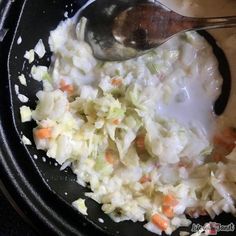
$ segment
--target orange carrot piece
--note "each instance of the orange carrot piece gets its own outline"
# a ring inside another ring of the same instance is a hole
[[[144,135],[141,135],[137,136],[135,140],[136,144],[136,147],[140,150],[144,150],[145,148],[145,136]]]
[[[41,129],[36,129],[35,132],[35,136],[39,139],[44,139],[51,138],[51,132],[52,132],[51,128],[39,128]]]
[[[68,93],[69,94],[73,93],[74,89],[73,85],[68,84],[67,85],[63,79],[60,81],[60,89],[63,91]]]
[[[235,146],[235,145],[234,141],[230,140],[228,140],[223,136],[217,135],[213,138],[213,142],[215,146],[221,147],[225,149],[230,152]]]
[[[213,143],[216,145],[222,145],[223,144],[224,146],[224,140],[222,140],[222,139],[219,135],[215,135],[213,138]]]
[[[218,162],[219,162],[224,160],[224,156],[216,152],[217,153],[214,153],[212,157],[213,161]]]
[[[118,78],[113,78],[111,82],[113,86],[120,86],[122,84],[122,80]]]
[[[145,175],[141,177],[139,181],[142,185],[143,184],[147,182],[151,182],[151,180],[150,176],[146,175]]]
[[[234,128],[228,127],[230,128],[225,128],[223,131],[223,136],[227,139],[231,141],[236,141],[236,132]]]
[[[159,229],[164,230],[166,230],[168,228],[168,224],[169,225],[167,220],[166,220],[158,214],[154,214],[151,218],[152,223],[156,225]]]
[[[111,122],[115,125],[119,125],[120,124],[120,120],[118,119],[116,119]]]
[[[178,200],[171,194],[167,194],[169,195],[165,195],[163,199],[163,206],[173,206],[173,207],[177,205],[178,204]]]
[[[230,128],[226,128],[222,131],[214,136],[213,140],[213,144],[214,142],[215,146],[219,146],[225,149],[227,150],[225,151],[231,152],[235,146],[236,138],[236,130],[235,132],[234,128],[228,127]]]
[[[235,148],[236,144],[236,131],[234,128],[230,127],[229,127],[222,130],[216,134],[215,135],[213,138],[214,147],[214,151],[211,157],[212,157],[212,160],[216,162],[224,162],[225,160],[225,156],[226,156]]]
[[[163,205],[162,208],[163,213],[169,218],[170,218],[170,219],[174,217],[174,213],[173,208],[174,207],[170,206]]]
[[[105,154],[105,158],[106,160],[109,164],[114,165],[116,162],[116,158],[115,160],[114,154],[112,150],[107,150]]]

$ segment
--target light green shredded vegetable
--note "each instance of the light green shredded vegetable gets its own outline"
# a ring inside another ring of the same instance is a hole
[[[160,70],[160,65],[150,62],[147,62],[146,65],[148,69],[152,75],[157,74]]]

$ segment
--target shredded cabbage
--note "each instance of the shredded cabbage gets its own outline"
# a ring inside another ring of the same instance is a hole
[[[39,81],[43,81],[44,89],[37,93],[38,100],[36,109],[32,113],[32,117],[37,123],[37,127],[33,130],[36,147],[46,151],[48,156],[53,158],[65,167],[69,165],[77,176],[77,182],[85,187],[88,182],[92,191],[85,195],[102,204],[102,210],[111,216],[117,222],[125,220],[140,221],[148,220],[144,227],[153,233],[161,234],[163,230],[152,222],[152,216],[157,213],[167,219],[163,207],[163,198],[172,194],[177,202],[173,207],[173,217],[167,220],[168,226],[164,231],[168,235],[181,226],[188,226],[190,222],[183,213],[194,211],[193,216],[200,216],[198,209],[204,209],[212,218],[224,211],[235,213],[236,177],[234,169],[236,162],[236,148],[226,158],[226,163],[213,163],[208,160],[212,152],[213,147],[210,137],[203,131],[200,123],[184,123],[175,118],[166,116],[158,108],[161,103],[168,107],[172,102],[183,103],[188,102],[188,98],[178,97],[184,90],[187,82],[194,81],[195,77],[190,77],[191,72],[189,68],[194,68],[198,60],[208,60],[193,46],[196,41],[202,45],[201,50],[208,49],[208,44],[199,36],[195,33],[187,33],[186,38],[178,37],[174,41],[141,57],[123,62],[100,62],[94,58],[90,47],[84,41],[84,27],[86,23],[85,18],[78,24],[74,33],[75,26],[73,21],[69,19],[58,26],[56,30],[50,33],[49,43],[54,57],[50,70],[43,66],[33,66],[31,70],[32,77]],[[220,83],[205,83],[205,76],[200,84],[210,92],[209,97],[210,101],[216,98],[216,88]],[[86,207],[82,198],[72,204],[83,214],[87,214]],[[37,134],[37,129],[46,129],[50,131],[47,138],[40,138]],[[30,120],[29,113],[22,108],[22,121]],[[213,78],[211,73],[204,66],[205,73]],[[194,57],[188,58],[189,52],[193,53]],[[211,56],[212,64],[215,59]],[[72,92],[66,91],[68,87]],[[176,89],[181,90],[175,94]],[[60,85],[64,82],[64,88]]]

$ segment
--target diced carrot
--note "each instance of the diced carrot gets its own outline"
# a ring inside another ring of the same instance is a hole
[[[214,135],[213,142],[215,146],[221,147],[225,149],[229,152],[232,151],[232,150],[235,146],[234,140],[233,143],[231,140],[227,140],[224,136],[216,135],[215,137]]]
[[[163,199],[163,206],[170,206],[174,207],[175,206],[178,204],[178,200],[171,194],[167,194],[169,195],[165,195]]]
[[[144,150],[145,148],[145,136],[144,135],[141,135],[137,136],[135,140],[136,144],[136,147],[140,150]]]
[[[150,176],[146,175],[145,175],[141,177],[139,181],[142,185],[143,184],[147,182],[151,182],[151,180]]]
[[[164,214],[169,218],[173,218],[174,216],[173,206],[174,208],[178,203],[177,199],[171,194],[170,194],[163,196],[163,200],[162,209]]]
[[[216,145],[222,145],[223,144],[224,146],[224,142],[225,142],[223,138],[222,140],[222,137],[218,135],[215,135],[213,138],[213,143]]]
[[[116,163],[116,159],[112,150],[108,149],[105,154],[105,158],[108,163],[112,165],[114,165]]]
[[[156,225],[158,228],[162,230],[166,230],[167,229],[169,224],[167,220],[166,220],[158,214],[154,214],[151,218],[152,223]]]
[[[60,81],[60,89],[63,91],[68,93],[69,94],[73,93],[74,89],[73,85],[68,84],[67,85],[63,79]]]
[[[219,133],[215,135],[213,139],[213,144],[214,142],[215,146],[219,146],[226,149],[229,152],[231,152],[235,146],[236,138],[236,132],[234,128],[229,128],[231,127],[227,128],[226,128]]]
[[[118,78],[113,78],[111,82],[113,86],[120,86],[122,83],[122,79]]]
[[[216,152],[216,153],[213,154],[212,158],[215,162],[219,162],[224,160],[224,156]]]
[[[163,205],[162,208],[163,213],[169,218],[170,218],[170,219],[174,217],[174,213],[173,208],[174,207],[170,206]]]
[[[111,122],[115,125],[119,125],[120,124],[120,120],[118,119],[116,119]]]
[[[236,130],[234,128],[230,127],[226,128],[223,130],[223,136],[227,139],[233,141],[235,141],[236,139]]]
[[[226,156],[235,148],[236,144],[236,132],[234,128],[230,127],[226,128],[217,133],[213,138],[214,147],[214,151],[212,155],[212,160],[216,162],[224,162],[225,160],[225,156]]]
[[[51,132],[52,132],[51,128],[39,128],[41,129],[36,129],[35,132],[35,136],[39,139],[44,139],[51,138]]]

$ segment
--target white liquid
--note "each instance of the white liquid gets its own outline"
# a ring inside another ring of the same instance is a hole
[[[230,65],[231,75],[231,95],[227,106],[225,111],[223,115],[218,118],[218,124],[220,127],[235,126],[236,116],[236,61],[236,28],[231,28],[229,29],[223,29],[211,30],[210,32],[217,41],[219,45],[223,50],[227,58]],[[175,11],[179,13],[187,16],[206,17],[229,16],[236,15],[236,0],[174,0],[159,0],[159,1]],[[194,106],[198,106],[196,101]]]
[[[189,81],[184,87],[176,91],[175,92],[174,99],[168,104],[163,103],[158,106],[157,113],[163,115],[161,116],[173,119],[187,126],[192,125],[196,126],[202,130],[206,134],[211,134],[214,127],[214,122],[215,118],[212,112],[212,100],[209,99],[209,95],[207,95],[203,88],[201,83],[195,78],[193,81]]]
[[[187,127],[195,127],[204,132],[210,139],[214,132],[216,120],[213,111],[213,106],[220,92],[222,82],[222,78],[218,70],[218,63],[212,50],[209,46],[207,42],[198,41],[198,37],[192,45],[186,42],[181,42],[182,46],[182,53],[178,61],[174,66],[174,73],[169,78],[169,80],[176,80],[175,85],[172,89],[171,99],[168,103],[162,102],[158,102],[157,113],[160,116],[176,120],[179,123]],[[173,38],[166,43],[165,47],[173,49],[178,42],[178,39]]]

